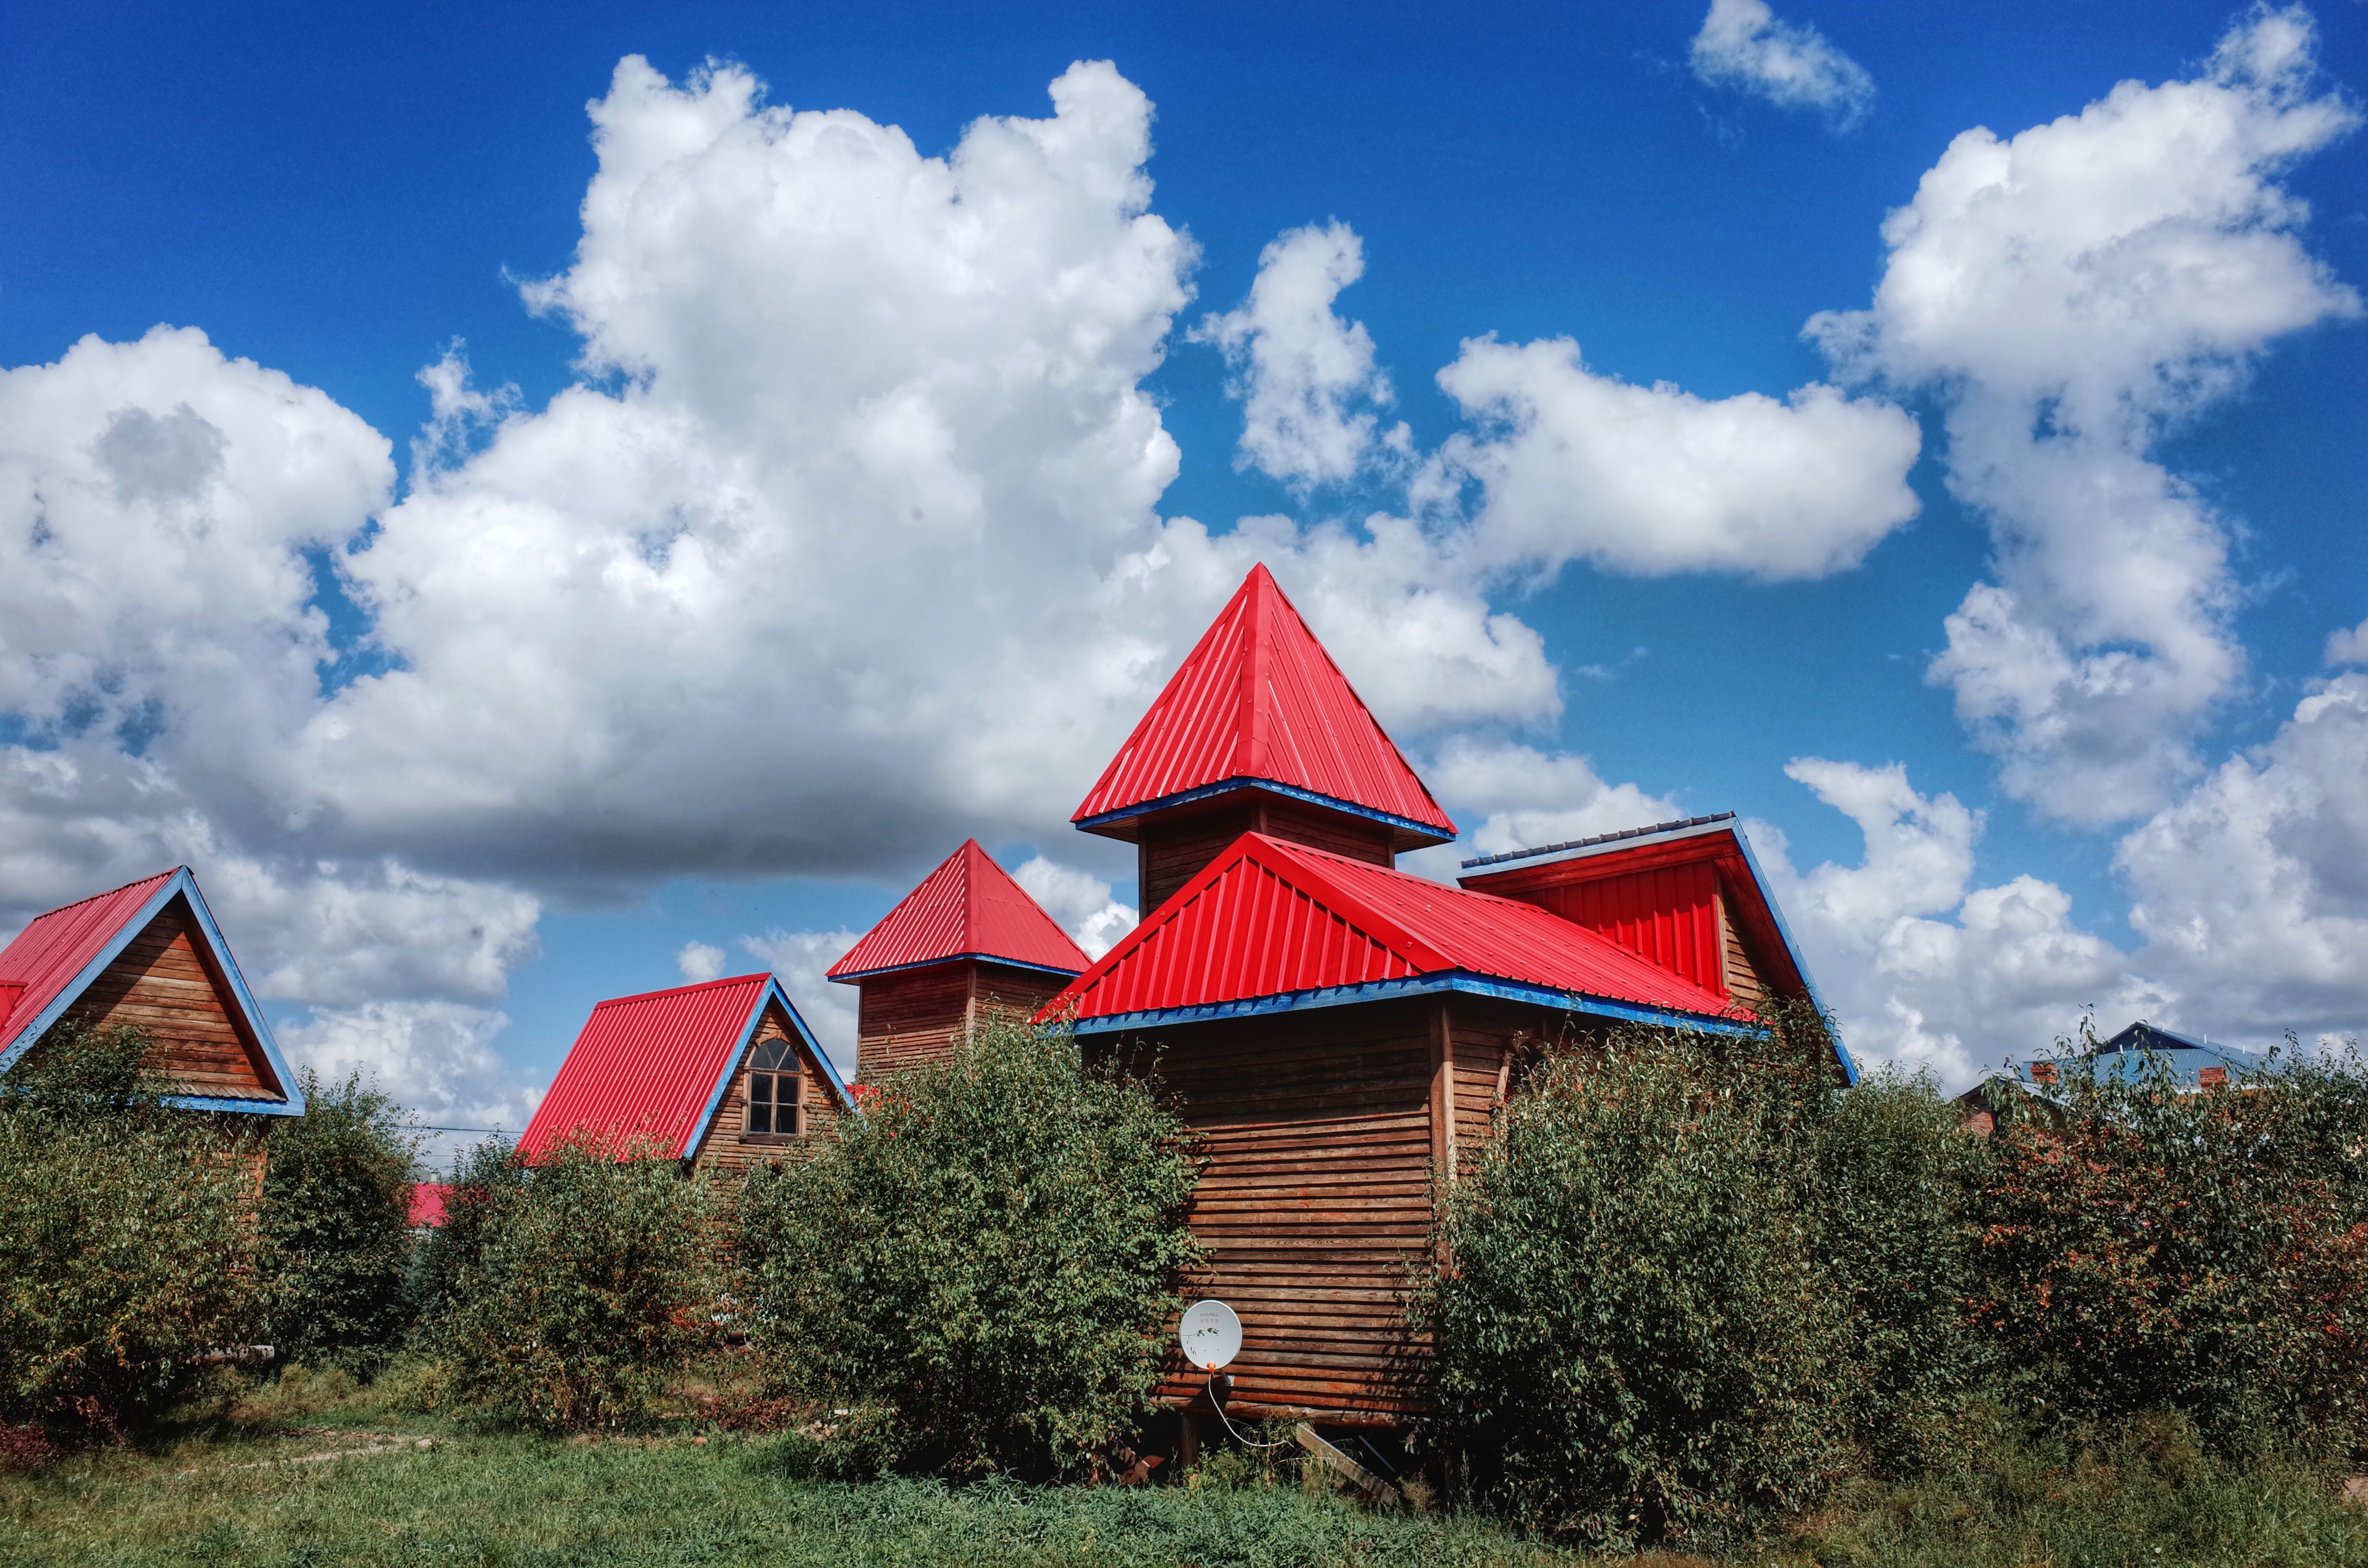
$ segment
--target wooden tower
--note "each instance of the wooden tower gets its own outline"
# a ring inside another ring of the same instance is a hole
[[[943,1057],[987,1013],[1025,1018],[1088,966],[1086,955],[974,840],[967,840],[830,969],[827,979],[859,987],[859,1078],[874,1085],[897,1071]]]

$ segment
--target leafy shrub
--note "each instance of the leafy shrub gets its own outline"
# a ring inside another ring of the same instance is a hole
[[[1417,1296],[1415,1320],[1435,1336],[1429,1389],[1443,1440],[1471,1456],[1476,1489],[1534,1529],[1594,1544],[1719,1540],[1808,1504],[1847,1466],[1849,1321],[1833,1270],[1820,1256],[1809,1141],[1834,1098],[1823,1067],[1784,1044],[1636,1028],[1616,1032],[1600,1047],[1552,1054],[1500,1114],[1498,1138],[1441,1204],[1437,1249],[1447,1263]]]
[[[538,1158],[529,1168],[485,1149],[457,1171],[443,1247],[433,1262],[445,1275],[432,1289],[435,1314],[423,1328],[426,1344],[444,1360],[452,1398],[495,1419],[551,1430],[620,1426],[646,1416],[661,1385],[717,1345],[716,1244],[711,1189],[702,1177],[683,1176],[675,1161],[581,1136]]]
[[[1000,1023],[985,1026],[951,1060],[902,1074],[809,1163],[753,1176],[739,1196],[738,1244],[752,1298],[752,1336],[780,1361],[790,1390],[856,1412],[837,1446],[849,1466],[1047,1475],[1074,1470],[1091,1449],[1122,1436],[1145,1410],[1179,1271],[1199,1256],[1181,1218],[1197,1176],[1181,1125],[1144,1082],[1085,1064],[1070,1033]]]
[[[273,1304],[269,1339],[284,1355],[310,1362],[354,1358],[373,1365],[400,1339],[405,1326],[404,1278],[411,1245],[407,1212],[418,1144],[386,1096],[363,1087],[358,1075],[328,1086],[307,1068],[299,1080],[309,1108],[274,1132],[264,1187],[265,1283]]]
[[[0,1082],[0,1420],[65,1420],[119,1433],[183,1396],[199,1381],[206,1351],[252,1340],[262,1321],[256,1283],[255,1148],[226,1121],[165,1108],[164,1090],[144,1070],[151,1041],[138,1029],[93,1030],[70,1021],[51,1028]]]
[[[1842,1299],[1849,1325],[1850,1427],[1861,1461],[1878,1473],[1895,1476],[1962,1467],[1979,1442],[1995,1357],[1990,1342],[1975,1331],[1967,1308],[1976,1279],[1975,1201],[1989,1169],[1989,1144],[1964,1133],[1961,1111],[1942,1100],[1929,1076],[1883,1067],[1834,1101],[1810,1139],[1808,1193],[1822,1253]]]
[[[2211,1441],[2226,1446],[2251,1431],[2353,1446],[2368,1437],[2368,1181],[2358,1154],[2368,1136],[2368,1074],[2354,1056],[2323,1062],[2290,1056],[2226,1086],[2188,1091],[2157,1061],[2123,1079],[2077,1055],[2057,1062],[2056,1116],[2020,1118],[1991,1138],[1995,1165],[1982,1193],[1980,1321],[2018,1374],[2013,1388],[2023,1408],[2042,1417],[2097,1423],[2151,1410],[2185,1412]]]

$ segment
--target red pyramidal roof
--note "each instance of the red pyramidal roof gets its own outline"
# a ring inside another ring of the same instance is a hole
[[[1260,783],[1385,821],[1399,830],[1401,849],[1452,839],[1455,828],[1262,564],[1256,567],[1161,693],[1072,818],[1083,829],[1125,836],[1111,826],[1146,812],[1232,787]]]
[[[1255,1004],[1329,992],[1329,1000],[1360,1000],[1399,990],[1461,988],[1513,995],[1615,1016],[1718,1017],[1728,1010],[1726,999],[1573,923],[1531,904],[1448,887],[1418,877],[1253,833],[1244,835],[1043,1009],[1043,1017],[1069,1014],[1080,1024],[1184,1009],[1260,1010]]]
[[[520,1139],[518,1151],[529,1159],[545,1153],[563,1140],[577,1132],[641,1142],[652,1153],[685,1158],[694,1151],[729,1087],[729,1075],[754,1037],[768,1002],[780,1006],[798,1040],[820,1067],[842,1104],[853,1103],[834,1068],[773,974],[757,973],[604,1001],[597,1005]]]
[[[826,972],[831,980],[848,983],[873,974],[961,958],[981,959],[1075,975],[1089,962],[1074,942],[973,838],[942,863]]]

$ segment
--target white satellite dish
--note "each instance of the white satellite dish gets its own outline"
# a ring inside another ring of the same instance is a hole
[[[1185,1356],[1195,1366],[1212,1374],[1230,1363],[1239,1353],[1242,1342],[1242,1328],[1235,1312],[1222,1301],[1212,1299],[1197,1301],[1183,1313],[1178,1327],[1178,1341]]]

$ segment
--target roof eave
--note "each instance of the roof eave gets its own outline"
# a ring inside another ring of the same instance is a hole
[[[1104,1015],[1073,1020],[1076,1034],[1091,1035],[1390,1000],[1409,996],[1454,993],[1490,996],[1598,1017],[1739,1036],[1758,1035],[1761,1028],[1749,1022],[1591,994],[1567,991],[1458,969],[1350,985],[1319,988],[1177,1007]]]
[[[989,963],[1074,979],[1084,971],[1031,962],[985,952],[961,952],[930,959],[848,971],[825,973],[825,979],[836,983],[853,983],[884,975],[925,969],[964,960]]]
[[[1258,790],[1383,824],[1394,829],[1394,848],[1397,853],[1450,842],[1456,836],[1452,821],[1440,826],[1271,779],[1238,774],[1218,781],[1098,813],[1073,817],[1073,825],[1079,830],[1129,842],[1135,840],[1140,819],[1235,792]]]

